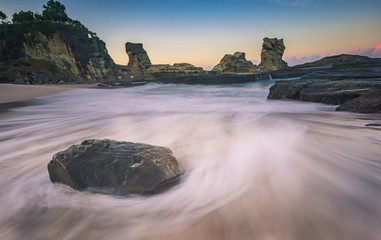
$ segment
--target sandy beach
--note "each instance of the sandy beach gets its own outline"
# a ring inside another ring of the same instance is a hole
[[[72,90],[80,88],[91,88],[96,86],[98,84],[87,84],[65,85],[30,85],[8,84],[0,84],[0,104],[8,103],[25,101],[30,100],[41,97],[57,94],[64,91]]]

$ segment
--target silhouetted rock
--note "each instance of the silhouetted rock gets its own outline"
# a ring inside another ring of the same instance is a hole
[[[108,140],[85,140],[79,145],[73,145],[64,151],[58,152],[48,164],[48,169],[51,181],[55,183],[63,183],[75,189],[80,190],[89,189],[98,192],[112,193],[116,194],[125,195],[132,193],[141,194],[148,194],[160,192],[175,184],[178,179],[179,175],[178,163],[169,148],[148,145],[139,143],[123,142]]]
[[[270,71],[287,68],[288,67],[286,62],[282,60],[282,58],[285,48],[283,41],[283,39],[271,38],[264,38],[263,41],[262,49],[261,54],[261,61],[259,65],[258,66],[261,71]]]
[[[237,52],[233,54],[235,55],[227,54],[221,59],[220,63],[213,68],[212,71],[226,73],[246,73],[253,72],[256,66],[250,61],[247,61],[245,57],[245,53],[241,52]]]

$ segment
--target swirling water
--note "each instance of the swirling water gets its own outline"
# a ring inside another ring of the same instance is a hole
[[[381,114],[366,115],[350,113],[334,112],[334,106],[302,102],[266,100],[271,80],[257,83],[216,86],[151,84],[134,88],[116,89],[81,89],[35,100],[28,106],[12,109],[0,115],[0,239],[263,239],[267,240],[316,239],[379,239],[381,216],[381,127],[364,125],[372,123],[381,123]],[[135,196],[123,197],[74,191],[68,187],[50,182],[47,170],[47,165],[54,153],[89,138],[108,139],[147,143],[171,148],[179,162],[184,173],[181,183],[168,191],[154,196]]]

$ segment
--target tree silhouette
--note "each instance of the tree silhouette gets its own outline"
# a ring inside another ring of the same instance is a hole
[[[7,18],[6,14],[0,10],[0,18],[1,22],[4,22]]]
[[[35,15],[34,13],[30,11],[24,12],[25,11],[21,11],[17,13],[14,13],[12,17],[12,22],[15,23],[20,23],[31,22],[35,21]]]
[[[50,21],[59,22],[63,23],[68,21],[70,19],[69,18],[66,13],[66,9],[64,5],[57,1],[52,0],[48,0],[47,4],[45,5],[43,5],[44,11],[43,9],[42,16],[44,20],[46,20]]]

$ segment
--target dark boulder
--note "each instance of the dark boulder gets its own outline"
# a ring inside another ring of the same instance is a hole
[[[154,146],[138,143],[124,142],[109,140],[85,140],[79,145],[73,145],[66,150],[56,153],[48,165],[48,169],[51,181],[54,183],[63,183],[75,189],[80,190],[89,189],[93,191],[124,195],[133,193],[138,194],[148,194],[157,193],[167,189],[176,183],[179,178],[180,173],[177,160],[172,154],[171,150],[165,147]]]
[[[381,112],[381,90],[374,90],[376,91],[371,91],[359,97],[347,102],[336,108],[336,111],[348,111],[362,113],[377,113]]]
[[[363,113],[370,113],[381,112],[380,107],[380,103],[381,99],[380,95],[381,87],[381,79],[373,78],[369,78],[367,79],[348,79],[342,80],[320,79],[304,79],[281,81],[277,81],[270,89],[268,97],[270,99],[291,99],[305,101],[324,103],[328,104],[341,105],[336,111],[349,111]]]

